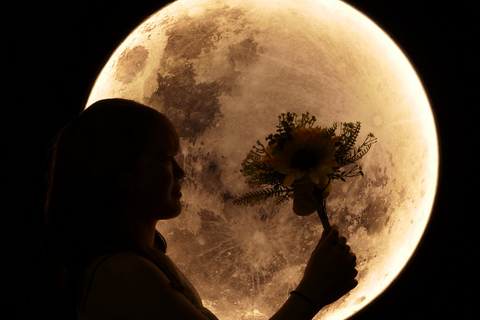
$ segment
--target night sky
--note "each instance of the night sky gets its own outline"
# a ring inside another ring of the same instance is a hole
[[[81,110],[97,75],[117,45],[141,22],[163,6],[166,1],[106,1],[74,0],[47,4],[43,1],[19,2],[2,7],[0,15],[2,28],[1,57],[1,138],[3,165],[0,217],[2,258],[1,266],[0,303],[6,306],[11,319],[50,319],[49,310],[50,293],[46,288],[47,280],[42,265],[41,238],[42,209],[45,190],[44,178],[48,146],[54,134],[75,114]],[[440,141],[440,177],[437,196],[432,218],[423,240],[409,265],[387,292],[354,319],[432,319],[439,315],[446,318],[472,318],[450,312],[458,309],[456,299],[464,294],[457,284],[471,282],[466,268],[462,275],[457,273],[458,267],[477,258],[462,255],[469,245],[464,229],[469,223],[466,196],[463,192],[462,152],[474,104],[468,100],[466,75],[473,71],[473,66],[468,67],[469,43],[473,38],[473,21],[468,18],[470,12],[478,11],[477,1],[462,1],[461,7],[433,1],[367,0],[346,1],[364,12],[389,34],[409,57],[423,82],[435,115]]]

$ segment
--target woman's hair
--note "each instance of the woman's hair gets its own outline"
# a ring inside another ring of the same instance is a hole
[[[69,282],[93,259],[103,253],[124,250],[130,250],[140,252],[148,257],[149,253],[131,235],[127,218],[120,215],[118,208],[123,192],[117,185],[120,173],[132,167],[152,136],[161,135],[170,151],[177,152],[179,145],[179,138],[172,124],[165,116],[153,109],[133,101],[121,99],[109,99],[96,102],[88,108],[79,116],[62,128],[54,139],[51,151],[51,164],[47,179],[48,187],[45,208],[46,238],[46,252],[47,258],[55,269],[56,277],[62,290],[68,290]],[[166,244],[162,236],[157,233],[156,244],[165,253]]]

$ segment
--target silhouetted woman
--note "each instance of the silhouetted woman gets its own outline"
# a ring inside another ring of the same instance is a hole
[[[46,252],[57,279],[63,318],[84,319],[218,319],[203,306],[200,298],[192,285],[166,255],[166,241],[155,229],[157,221],[177,217],[181,211],[181,181],[185,174],[174,158],[179,149],[179,138],[173,125],[165,116],[153,109],[130,100],[108,99],[94,103],[77,118],[61,129],[54,141],[45,214],[47,231]],[[323,235],[311,256],[300,284],[271,319],[311,319],[322,307],[336,300],[356,286],[355,255],[335,228],[327,235]]]

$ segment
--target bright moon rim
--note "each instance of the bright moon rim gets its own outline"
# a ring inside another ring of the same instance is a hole
[[[403,269],[418,245],[429,219],[436,191],[438,163],[438,147],[434,119],[423,87],[407,58],[389,37],[368,18],[343,2],[331,0],[180,0],[156,12],[131,33],[113,54],[99,75],[90,95],[87,106],[100,99],[118,97],[136,100],[157,109],[172,119],[181,136],[183,163],[187,176],[183,189],[184,210],[180,218],[158,223],[158,228],[167,239],[169,246],[168,253],[197,288],[205,303],[220,319],[267,319],[284,301],[300,279],[306,262],[322,231],[318,216],[299,217],[292,214],[291,203],[275,207],[268,203],[253,207],[232,206],[231,198],[247,191],[239,165],[253,144],[275,130],[277,115],[283,112],[310,113],[316,116],[318,126],[329,126],[334,122],[362,121],[361,137],[372,131],[379,140],[363,161],[365,177],[334,184],[327,205],[331,222],[338,225],[357,255],[359,285],[349,294],[321,311],[315,319],[345,319],[364,307],[385,290]]]

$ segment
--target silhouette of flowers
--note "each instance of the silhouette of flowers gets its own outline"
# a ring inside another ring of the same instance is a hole
[[[376,141],[373,134],[369,133],[364,141],[359,147],[354,147],[361,128],[360,122],[352,123],[341,123],[339,135],[335,134],[338,127],[335,122],[332,127],[324,128],[314,125],[316,118],[308,113],[298,116],[294,113],[280,114],[276,133],[268,135],[265,140],[269,142],[265,145],[258,140],[242,163],[242,171],[247,183],[256,189],[234,200],[234,204],[252,204],[260,202],[272,197],[276,198],[275,204],[279,204],[294,197],[294,190],[309,194],[316,204],[317,210],[322,219],[326,219],[325,202],[318,203],[312,195],[315,189],[321,190],[321,197],[325,200],[331,192],[333,181],[337,179],[344,181],[349,177],[363,176],[362,167],[354,163],[365,155]]]

